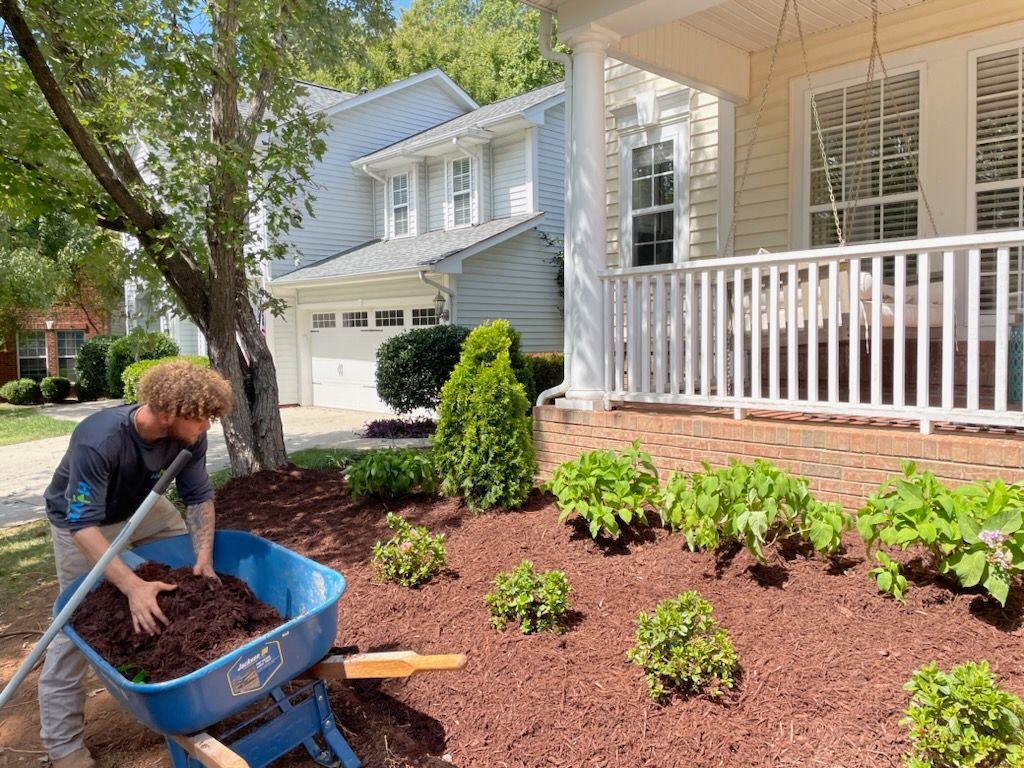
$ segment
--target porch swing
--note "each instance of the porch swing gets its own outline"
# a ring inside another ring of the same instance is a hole
[[[856,152],[852,159],[858,166],[853,184],[855,195],[843,217],[837,203],[833,175],[812,83],[798,0],[785,0],[780,19],[770,64],[733,201],[733,214],[724,256],[733,256],[738,220],[737,215],[749,172],[750,161],[763,117],[791,4],[793,9],[809,96],[814,133],[823,170],[838,246],[846,246],[849,223],[855,221],[862,189],[862,175],[866,166],[868,108],[871,100],[871,86],[875,76],[876,59],[882,71],[882,88],[894,109],[899,132],[900,157],[906,160],[913,174],[917,190],[924,205],[932,235],[938,235],[933,214],[920,178],[917,157],[909,150],[903,112],[886,84],[891,80],[880,49],[878,34],[878,1],[871,0],[872,38],[867,72],[865,77],[857,136]],[[943,322],[941,283],[930,285],[928,306],[922,309],[917,303],[916,292],[911,292],[903,308],[904,327],[941,327]],[[875,274],[861,271],[857,291],[859,324],[867,329],[872,315]],[[881,290],[881,319],[883,327],[893,327],[895,315],[895,289],[882,281]],[[797,299],[796,324],[800,330],[805,326],[807,282],[801,282]],[[843,306],[850,302],[849,271],[841,269],[839,274],[840,326]],[[822,287],[820,282],[813,287],[817,324],[822,327],[827,316],[821,303]],[[768,291],[761,287],[761,330],[769,329]],[[789,314],[785,309],[785,290],[780,284],[778,329],[785,329]],[[745,330],[751,330],[750,295],[743,299]],[[850,163],[843,150],[842,167]],[[757,254],[769,254],[767,250],[759,248]],[[848,223],[845,231],[842,219]]]

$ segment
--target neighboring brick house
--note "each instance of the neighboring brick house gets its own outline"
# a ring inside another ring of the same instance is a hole
[[[78,351],[88,338],[110,333],[110,319],[98,312],[86,312],[80,308],[68,306],[55,306],[45,313],[38,314],[25,323],[23,328],[0,342],[0,384],[16,378],[30,378],[38,381],[47,376],[64,376],[75,382],[74,364]]]

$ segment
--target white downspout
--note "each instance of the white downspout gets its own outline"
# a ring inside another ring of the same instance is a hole
[[[564,177],[565,195],[563,249],[563,290],[564,296],[563,339],[564,361],[562,383],[539,393],[535,405],[542,406],[547,401],[565,393],[571,388],[570,375],[577,318],[573,302],[569,300],[575,271],[572,246],[573,240],[570,230],[572,219],[570,211],[572,205],[570,179],[575,167],[572,137],[573,95],[573,65],[571,55],[552,49],[552,32],[554,20],[551,12],[541,10],[540,14],[539,35],[539,49],[542,56],[546,59],[563,65],[565,89],[565,135],[564,142],[566,159]]]

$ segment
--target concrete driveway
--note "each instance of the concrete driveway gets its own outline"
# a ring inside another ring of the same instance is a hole
[[[0,528],[44,518],[44,504],[42,495],[67,447],[70,435],[0,447]],[[280,409],[287,450],[291,452],[309,447],[340,447],[353,448],[376,447],[391,441],[361,439],[355,433],[368,421],[383,416],[373,413],[312,407],[291,407]],[[119,404],[119,401],[107,400],[89,403],[47,406],[44,412],[52,417],[79,421],[97,410]],[[228,466],[228,456],[222,430],[216,426],[209,432],[208,467],[211,471]]]

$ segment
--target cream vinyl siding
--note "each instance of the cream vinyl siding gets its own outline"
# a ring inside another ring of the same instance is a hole
[[[966,162],[941,162],[942,153],[957,145],[962,153],[967,140],[967,50],[987,45],[983,35],[971,34],[1024,19],[1024,5],[1018,0],[995,0],[981,4],[966,4],[957,0],[933,0],[908,9],[882,15],[879,22],[880,46],[888,68],[926,62],[922,90],[922,185],[934,209],[940,236],[967,231]],[[807,244],[804,223],[791,221],[792,211],[802,211],[807,124],[790,126],[793,113],[804,121],[803,104],[791,105],[791,94],[802,101],[808,85],[798,40],[781,46],[743,192],[737,206],[736,253],[754,253],[759,247],[778,252]],[[807,37],[808,62],[813,89],[864,78],[871,45],[871,23],[863,22]],[[736,107],[736,184],[737,188],[772,56],[770,47],[751,56],[750,101]],[[801,185],[799,199],[791,200],[791,166],[794,180]],[[946,41],[932,52],[912,49]],[[919,236],[932,234],[922,221]],[[929,156],[934,170],[929,172]]]
[[[268,325],[268,342],[274,361],[277,378],[279,402],[285,404],[299,403],[298,341],[296,321],[297,311],[291,298],[285,297],[288,303],[282,315],[271,319]]]
[[[528,231],[463,261],[463,272],[458,277],[456,296],[456,319],[459,324],[471,327],[490,320],[504,318],[522,333],[523,352],[562,351],[562,319],[558,311],[560,301],[555,280],[556,268],[550,261],[554,253],[534,231]]]
[[[691,90],[689,108],[689,201],[689,234],[690,258],[710,257],[717,254],[718,185],[718,102],[715,97]],[[607,113],[632,103],[638,95],[654,89],[658,97],[684,89],[679,83],[639,69],[631,65],[609,59],[606,66],[605,99]],[[607,256],[609,265],[618,265],[620,257],[620,154],[619,139],[614,116],[610,115],[606,120],[607,202]]]

